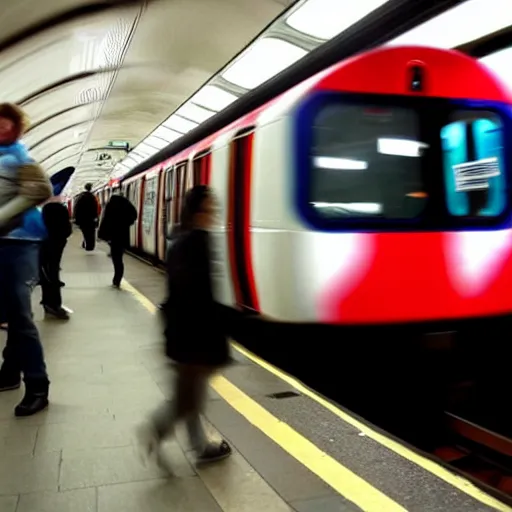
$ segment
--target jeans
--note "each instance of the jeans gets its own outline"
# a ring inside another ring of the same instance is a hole
[[[64,249],[67,243],[66,239],[48,239],[41,245],[41,254],[40,258],[41,272],[42,304],[45,306],[56,309],[60,309],[62,305],[60,274],[60,266]]]
[[[111,256],[114,268],[114,272],[113,285],[120,285],[124,275],[124,267],[123,258],[125,250],[124,244],[114,241],[112,241],[110,245],[111,251]]]
[[[39,269],[39,244],[20,241],[0,241],[0,287],[1,303],[5,306],[8,334],[6,346],[3,352],[3,361],[2,371],[12,374],[24,374],[25,381],[39,379],[47,379],[46,367],[44,359],[44,355],[38,332],[33,319],[31,297],[34,288],[38,281]]]
[[[196,452],[200,453],[205,450],[208,444],[208,438],[201,421],[200,414],[203,409],[207,393],[209,379],[213,372],[212,368],[192,365],[177,365],[174,386],[174,399],[163,403],[152,416],[152,423],[159,439],[163,440],[173,433],[174,428],[177,422],[184,420],[186,424],[191,446]]]

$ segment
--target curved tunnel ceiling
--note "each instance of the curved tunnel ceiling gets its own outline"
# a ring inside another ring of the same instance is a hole
[[[252,88],[332,37],[384,5],[401,4],[398,0],[371,0],[353,3],[334,0],[103,0],[18,0],[5,5],[0,20],[0,80],[1,100],[21,103],[34,124],[23,139],[51,176],[65,167],[76,167],[69,195],[81,189],[85,182],[106,182],[114,170],[124,172],[179,137]],[[249,74],[247,65],[257,54],[273,66]],[[126,141],[135,150],[127,156],[125,151],[107,149],[109,141]],[[264,30],[265,41],[253,50],[248,45]],[[506,13],[494,13],[500,24],[506,21]],[[169,115],[178,110],[181,117]],[[481,0],[466,0],[473,4]],[[482,0],[494,3],[500,0]]]
[[[22,104],[33,124],[23,138],[35,158],[42,163],[50,176],[66,167],[75,167],[73,190],[79,190],[85,182],[107,179],[116,163],[126,157],[126,151],[107,149],[109,141],[127,141],[133,148],[174,109],[196,90],[294,1],[288,0],[162,0],[18,0],[4,7],[0,21],[0,80],[1,100]],[[157,150],[168,143],[156,136],[152,142]]]

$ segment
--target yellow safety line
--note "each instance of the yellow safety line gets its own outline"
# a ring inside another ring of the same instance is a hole
[[[352,416],[317,394],[296,379],[263,360],[237,343],[232,341],[234,348],[261,367],[277,376],[305,395],[312,399],[370,438],[406,459],[412,462],[468,495],[484,504],[504,512],[511,512],[512,508],[487,493],[465,478],[450,471],[441,465],[377,431]]]
[[[249,421],[338,492],[364,510],[387,511],[406,510],[336,461],[294,430],[287,424],[282,422],[223,377],[218,377],[212,381],[212,387],[233,407]],[[269,372],[275,375],[337,416],[347,423],[358,429],[363,434],[434,475],[480,502],[501,512],[511,512],[512,508],[487,493],[465,478],[450,471],[443,466],[373,429],[317,394],[293,377],[260,358],[237,343],[232,341],[233,348]],[[157,310],[156,306],[144,295],[129,283],[124,281],[123,288],[130,292],[148,311],[154,314]]]
[[[392,512],[396,511],[406,512],[404,508],[360,477],[345,467],[292,428],[288,424],[281,421],[243,392],[223,376],[217,376],[212,381],[211,385],[220,396],[251,423],[282,448],[344,497],[366,511]]]

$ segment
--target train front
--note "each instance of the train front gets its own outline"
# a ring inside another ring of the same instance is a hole
[[[510,187],[512,124],[510,95],[505,87],[478,62],[457,52],[413,47],[409,48],[383,48],[355,58],[328,71],[291,110],[286,122],[290,124],[294,182],[293,202],[294,220],[289,221],[288,239],[295,241],[288,261],[296,265],[294,302],[298,319],[314,318],[319,330],[309,337],[306,366],[315,364],[317,389],[334,390],[338,401],[408,439],[417,436],[430,444],[433,431],[441,427],[445,409],[474,419],[484,410],[495,418],[501,414],[510,391],[509,373],[512,300],[512,237]]]
[[[302,248],[308,293],[314,298],[315,315],[322,323],[355,324],[424,322],[449,320],[452,329],[453,321],[507,314],[512,311],[512,239],[509,185],[510,175],[510,149],[504,142],[512,139],[510,97],[498,81],[477,62],[459,53],[425,48],[387,48],[356,58],[325,76],[301,103],[294,114],[296,161],[296,206],[310,236]]]

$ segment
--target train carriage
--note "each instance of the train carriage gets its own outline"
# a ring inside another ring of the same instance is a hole
[[[511,124],[509,91],[478,62],[458,52],[420,47],[390,48],[371,51],[329,68],[222,130],[122,185],[138,209],[141,221],[131,239],[134,247],[162,260],[165,255],[165,237],[179,221],[180,202],[186,190],[196,183],[210,183],[218,196],[222,211],[216,236],[227,270],[218,294],[222,301],[256,310],[283,320],[308,320],[340,324],[393,323],[465,318],[509,312],[512,308],[512,296],[506,292],[512,279],[509,185],[510,155],[505,143]]]

